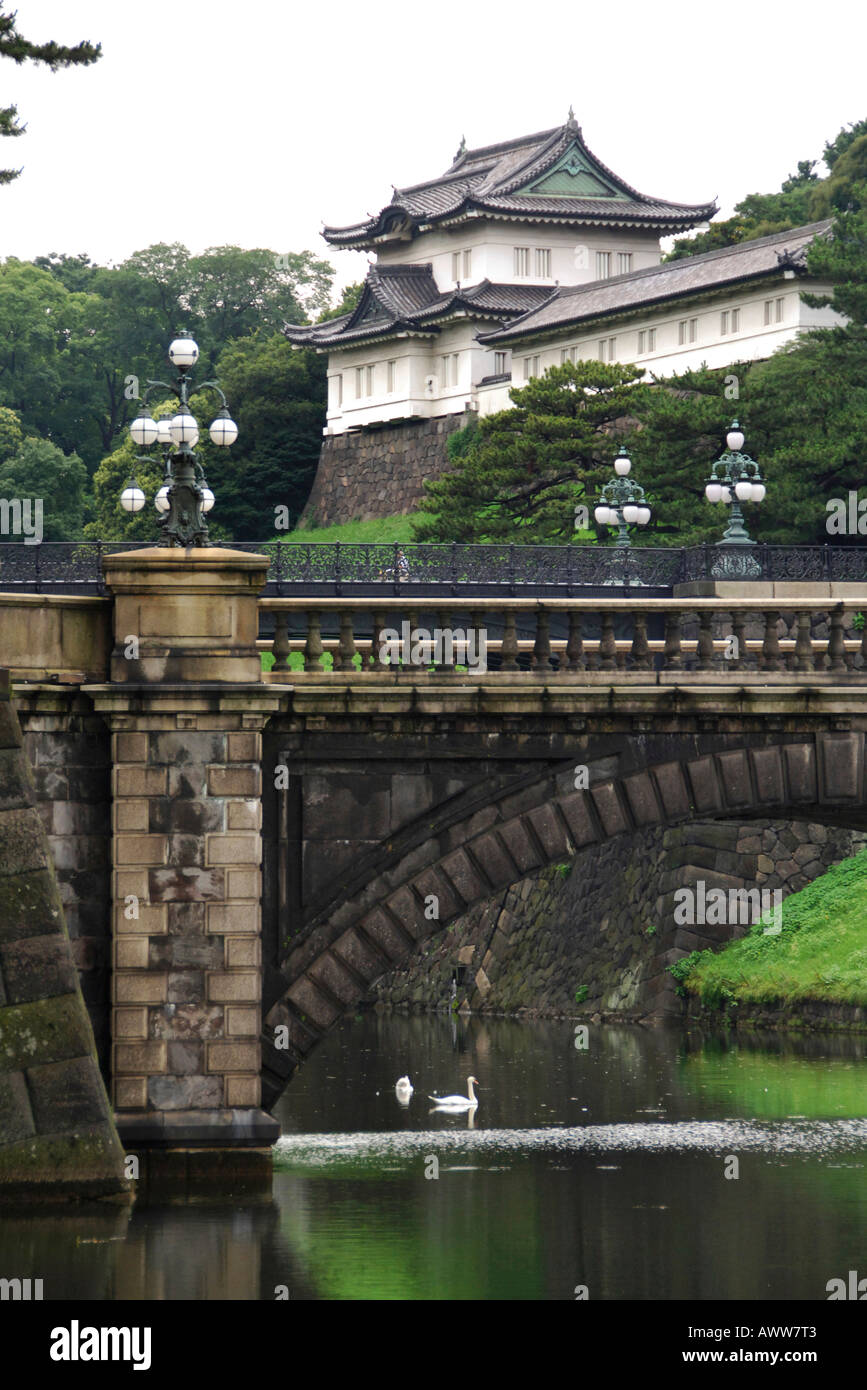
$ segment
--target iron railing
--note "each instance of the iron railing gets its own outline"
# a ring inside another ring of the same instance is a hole
[[[231,548],[269,554],[271,561],[265,592],[267,596],[367,594],[387,592],[423,595],[506,592],[514,595],[576,590],[588,586],[641,586],[668,592],[676,584],[710,579],[828,581],[867,581],[867,546],[706,545],[688,548],[617,548],[608,546],[471,544],[327,543],[278,541],[217,542]],[[151,542],[0,542],[0,591],[75,593],[105,593],[101,563],[103,554],[147,547]]]

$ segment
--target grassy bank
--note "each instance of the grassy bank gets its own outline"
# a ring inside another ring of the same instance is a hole
[[[357,543],[410,543],[413,539],[412,522],[426,519],[423,512],[364,521],[354,521],[339,525],[306,529],[296,529],[284,537],[277,537],[287,542],[300,544],[326,542]]]
[[[731,943],[720,952],[695,952],[670,968],[684,992],[709,1010],[733,1004],[769,1004],[796,1005],[810,1000],[855,1005],[867,1005],[867,848],[786,899],[782,906],[782,931],[778,936],[765,934],[762,925],[757,923],[743,939]]]

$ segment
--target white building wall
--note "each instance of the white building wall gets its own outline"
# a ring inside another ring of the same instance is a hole
[[[829,308],[812,309],[802,302],[803,280],[781,280],[769,288],[743,288],[730,294],[688,306],[648,308],[625,319],[515,346],[511,355],[511,381],[480,385],[483,379],[496,373],[495,349],[484,348],[475,337],[485,327],[477,320],[460,318],[432,339],[401,338],[370,347],[330,354],[327,435],[383,420],[432,417],[465,411],[468,404],[484,415],[510,407],[509,389],[565,360],[601,359],[640,365],[646,369],[646,380],[705,366],[716,368],[764,358],[808,328],[833,326],[844,321]],[[656,333],[653,349],[645,335],[642,352],[638,333]],[[816,293],[826,292],[830,287],[812,281],[807,288]],[[388,390],[389,362],[393,362],[393,390]],[[362,369],[361,396],[357,395],[358,369]],[[342,377],[342,405],[337,378]],[[736,328],[732,315],[739,314]],[[725,313],[727,332],[722,332]]]
[[[541,285],[546,286],[584,284],[602,277],[597,262],[597,252],[609,253],[609,275],[648,268],[660,263],[659,241],[654,233],[603,228],[564,228],[548,224],[519,223],[481,219],[453,228],[440,228],[424,233],[412,241],[383,245],[378,251],[378,264],[430,264],[439,290],[452,290],[458,281],[466,288],[487,279],[494,283]],[[536,251],[550,251],[549,274],[539,273]],[[515,248],[526,249],[527,274],[518,273]],[[620,272],[619,255],[631,255],[630,265]],[[470,274],[465,273],[464,251],[470,252]]]

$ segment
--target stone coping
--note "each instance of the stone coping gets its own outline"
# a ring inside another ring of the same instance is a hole
[[[796,586],[804,590],[799,596],[758,596],[751,598],[736,596],[696,597],[623,597],[569,598],[489,596],[469,597],[444,593],[441,597],[414,596],[410,584],[401,584],[399,593],[388,598],[368,597],[307,597],[259,598],[259,608],[268,611],[372,611],[459,610],[476,611],[480,613],[505,611],[600,612],[750,612],[766,609],[783,612],[829,611],[829,594],[816,594],[814,585]],[[853,592],[837,599],[833,606],[846,611],[867,610],[867,590],[862,586],[851,585]]]
[[[203,1109],[199,1110],[117,1112],[115,1118],[118,1132],[125,1147],[133,1150],[140,1144],[149,1148],[159,1147],[256,1148],[273,1145],[281,1135],[281,1124],[261,1109]]]

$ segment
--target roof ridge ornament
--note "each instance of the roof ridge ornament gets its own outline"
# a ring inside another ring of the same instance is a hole
[[[466,153],[467,149],[465,135],[462,135],[458,149],[454,157],[453,164],[455,163]]]

